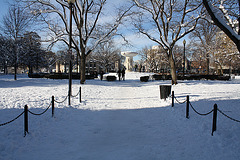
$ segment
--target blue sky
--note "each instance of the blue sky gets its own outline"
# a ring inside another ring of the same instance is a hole
[[[5,15],[7,13],[8,9],[8,3],[13,1],[11,0],[0,0],[0,16],[1,14],[0,19],[2,20],[3,15]]]

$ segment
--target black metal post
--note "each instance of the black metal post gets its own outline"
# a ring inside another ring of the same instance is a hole
[[[213,132],[216,131],[217,119],[217,107],[218,109],[217,104],[214,104],[213,117],[212,131],[212,135],[213,137]]]
[[[161,96],[161,85],[159,85],[160,95],[160,99],[162,99]]]
[[[76,59],[77,65],[77,73],[79,73],[79,64],[78,59],[79,61],[79,55],[77,53],[77,61]]]
[[[183,43],[184,45],[184,49],[183,62],[183,78],[184,80],[185,70],[185,49],[186,41],[184,39]]]
[[[16,46],[15,42],[13,46],[14,56],[15,54],[14,61],[15,61],[14,68],[14,80],[17,80],[17,71],[18,65],[18,61],[16,60],[18,60],[17,56],[18,58],[17,53]]]
[[[72,62],[70,59],[69,64],[69,87],[68,100],[68,105],[71,105],[71,101],[72,89]]]
[[[240,35],[240,1],[238,1],[238,6],[239,4],[238,8],[239,6],[239,10],[238,23],[238,27],[239,27],[238,31],[238,35]]]
[[[54,96],[52,96],[52,117],[54,117],[54,108],[55,110],[54,105]]]
[[[172,91],[172,107],[174,107],[174,91]]]
[[[231,59],[229,62],[229,75],[231,78]]]
[[[79,98],[80,104],[82,102],[81,97],[81,86],[79,89]]]
[[[71,101],[72,87],[72,59],[71,61],[72,55],[71,49],[72,41],[72,17],[73,7],[73,3],[70,3],[70,27],[69,42],[69,90],[68,97],[69,95],[68,99],[68,101],[69,99],[68,104],[71,105]]]
[[[186,110],[186,118],[189,119],[189,96],[187,96]]]
[[[24,107],[24,138],[26,135],[27,132],[28,134],[28,107],[26,104]]]

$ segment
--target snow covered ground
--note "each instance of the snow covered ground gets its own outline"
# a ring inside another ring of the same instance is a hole
[[[210,160],[235,160],[240,158],[240,123],[231,120],[222,115],[218,111],[217,131],[211,137],[212,119],[212,114],[205,116],[197,115],[190,107],[190,118],[186,120],[185,116],[186,104],[175,104],[174,108],[171,107],[171,99],[164,100],[160,100],[159,89],[159,85],[170,84],[170,81],[158,81],[140,82],[139,77],[144,73],[127,73],[126,77],[126,81],[115,81],[111,82],[96,80],[89,80],[82,86],[82,103],[79,103],[78,97],[72,99],[72,105],[68,107],[68,101],[61,104],[55,104],[55,118],[51,118],[51,109],[41,116],[37,116],[29,114],[29,133],[25,138],[23,132],[23,116],[8,125],[0,126],[0,160],[57,160],[61,159],[66,160],[173,160],[199,159]],[[37,113],[44,111],[49,105],[51,101],[51,96],[54,95],[56,100],[60,101],[64,99],[68,92],[68,80],[35,79],[31,79],[24,75],[19,75],[17,81],[13,81],[13,76],[0,75],[0,123],[6,122],[14,118],[23,112],[24,105],[28,105],[30,111]],[[190,100],[195,109],[201,113],[206,113],[212,110],[214,104],[217,103],[219,109],[233,118],[240,120],[240,80],[237,76],[236,79],[231,81],[179,81],[178,85],[172,87],[178,100],[184,102],[186,95],[190,95]],[[77,93],[80,86],[78,80],[73,80],[73,94]]]

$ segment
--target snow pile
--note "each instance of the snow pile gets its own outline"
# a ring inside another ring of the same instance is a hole
[[[240,123],[235,122],[218,113],[217,130],[211,137],[212,118],[212,114],[205,116],[198,116],[190,107],[190,119],[185,119],[185,104],[175,104],[174,108],[171,107],[171,99],[164,100],[160,100],[159,89],[159,85],[170,84],[170,81],[150,81],[146,83],[139,80],[140,76],[150,74],[142,73],[126,73],[126,81],[111,81],[89,80],[82,86],[82,103],[79,103],[78,97],[72,98],[72,105],[68,106],[68,101],[60,104],[55,104],[55,118],[51,118],[51,110],[40,116],[29,115],[29,134],[23,138],[23,116],[10,124],[0,127],[0,159],[17,160],[47,159],[52,160],[64,159],[75,160],[93,160],[97,159],[110,160],[133,160],[186,159],[203,159],[207,160],[218,159],[223,159],[234,160],[239,158]],[[57,101],[63,100],[66,96],[68,92],[68,80],[30,79],[26,76],[22,74],[17,81],[14,81],[12,76],[0,76],[0,124],[10,120],[18,115],[23,111],[24,105],[28,105],[32,112],[39,113],[45,110],[49,105],[51,101],[51,96],[54,95]],[[237,77],[234,81],[179,81],[178,85],[172,87],[178,100],[184,102],[186,95],[190,95],[190,100],[195,109],[201,113],[206,113],[212,110],[215,103],[217,103],[220,109],[230,116],[236,119],[240,119],[239,95],[240,89],[240,81]],[[80,86],[79,81],[73,80],[73,96],[78,92]]]

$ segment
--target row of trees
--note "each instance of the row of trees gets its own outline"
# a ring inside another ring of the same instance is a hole
[[[192,60],[199,61],[202,59],[204,61],[204,65],[206,69],[206,73],[209,74],[210,66],[215,66],[215,72],[219,72],[218,71],[219,66],[221,71],[219,74],[223,74],[223,70],[222,67],[224,66],[228,66],[228,68],[232,68],[236,70],[240,69],[239,61],[240,59],[240,55],[236,45],[233,42],[230,38],[215,25],[214,25],[210,22],[209,21],[201,20],[197,28],[192,34],[193,35],[191,39],[190,49],[191,55]]]
[[[195,62],[193,67],[199,67],[195,69],[203,70],[205,74],[216,73],[220,70],[219,74],[223,74],[223,66],[232,69],[236,70],[240,70],[240,66],[239,63],[240,59],[240,55],[236,46],[225,33],[220,30],[217,26],[208,21],[204,20],[199,20],[198,25],[194,31],[190,35],[190,41],[187,42],[186,51],[186,61]],[[150,71],[156,71],[162,68],[166,69],[168,65],[168,61],[167,57],[164,53],[164,49],[160,46],[154,46],[158,49],[153,49],[150,47],[145,47],[141,52],[142,61],[149,67]],[[183,57],[184,51],[182,46],[175,45],[173,51],[175,59],[175,64],[178,71],[182,71],[183,63],[184,62]]]
[[[168,72],[169,68],[170,70],[169,64],[169,60],[164,50],[161,46],[149,46],[151,47],[145,46],[140,52],[141,59],[140,62],[141,64],[146,66],[148,71],[153,72]],[[173,53],[175,64],[176,70],[178,71],[182,70],[183,66],[183,56],[184,50],[183,46],[175,45],[173,49]],[[186,62],[187,64],[187,60],[186,58]],[[188,51],[187,53],[189,54]],[[186,64],[185,66],[187,66]]]
[[[200,19],[207,19],[205,9],[209,12],[211,17],[215,22],[229,37],[239,48],[239,39],[240,39],[236,33],[235,20],[238,20],[237,12],[239,7],[239,2],[232,0],[177,0],[124,0],[125,5],[113,10],[106,8],[110,7],[106,0],[76,0],[73,6],[73,17],[74,21],[73,36],[70,38],[73,42],[71,47],[75,49],[81,60],[81,83],[85,83],[85,66],[86,58],[102,43],[107,41],[117,35],[123,36],[117,32],[118,27],[126,20],[126,17],[130,17],[132,23],[137,31],[145,35],[151,40],[155,42],[161,46],[167,58],[171,68],[172,83],[177,85],[176,66],[173,52],[176,44],[179,40],[191,33],[197,28]],[[41,18],[48,26],[52,33],[50,38],[48,37],[51,44],[61,41],[69,45],[68,36],[70,34],[69,17],[69,10],[70,6],[67,0],[55,0],[51,1],[47,0],[21,0],[22,3],[36,16]],[[229,24],[230,28],[226,25]]]
[[[117,35],[117,29],[123,21],[125,17],[131,16],[133,24],[138,31],[157,43],[163,47],[171,67],[171,72],[174,85],[177,83],[176,68],[173,55],[173,49],[176,43],[182,38],[194,30],[197,24],[197,22],[203,15],[203,6],[201,5],[201,1],[184,0],[180,1],[170,0],[169,1],[165,0],[160,1],[152,0],[138,1],[140,0],[125,1],[125,6],[113,11],[108,21],[101,22],[104,18],[105,8],[108,5],[106,0],[75,0],[73,15],[75,27],[73,37],[72,35],[73,46],[81,58],[81,83],[85,83],[85,67],[86,57],[101,43],[107,40],[111,37]],[[28,4],[29,8],[37,15],[41,14],[42,15],[46,13],[49,15],[55,13],[59,19],[61,23],[56,24],[56,16],[54,16],[54,22],[48,17],[44,17],[44,21],[48,23],[49,27],[55,36],[52,40],[52,44],[60,40],[69,45],[67,40],[70,30],[68,23],[68,15],[69,5],[66,0],[57,0],[53,2],[45,0],[24,0],[23,2]],[[76,45],[78,41],[80,45]]]
[[[239,26],[239,17],[240,17],[238,12],[239,8],[239,2],[230,0],[220,0],[216,1],[212,0],[213,1],[203,1],[207,9],[210,14],[210,17],[205,10],[200,20],[199,18],[197,25],[194,30],[190,33],[191,43],[187,46],[187,50],[189,54],[188,59],[192,61],[197,61],[206,68],[206,73],[209,74],[209,65],[216,66],[216,72],[218,70],[217,66],[220,66],[221,70],[223,65],[239,69],[239,62],[240,58],[238,49],[239,45],[239,35],[240,31],[238,30]],[[143,51],[144,55],[148,54],[148,60],[145,55],[146,62],[152,68],[157,67],[160,63],[166,61],[170,62],[172,59],[166,59],[168,55],[162,56],[164,45],[160,45],[160,49],[158,55],[155,50],[144,49]],[[173,49],[175,64],[176,68],[180,68],[181,64],[183,61],[183,51],[180,51],[180,57],[178,47],[176,44]],[[145,34],[151,38],[150,34],[144,33]],[[149,9],[148,8],[148,12],[153,10]],[[147,9],[146,6],[142,8]],[[224,33],[219,30],[222,29]],[[159,21],[156,18],[155,21]],[[213,24],[217,24],[217,26]],[[212,22],[211,17],[213,20]]]
[[[3,16],[3,19],[1,27],[2,32],[0,38],[0,63],[3,68],[3,70],[6,74],[8,71],[8,67],[14,67],[14,79],[17,80],[17,71],[19,67],[24,68],[22,69],[28,68],[29,72],[33,72],[33,67],[37,70],[41,68],[48,68],[50,63],[54,60],[55,55],[51,52],[43,49],[41,43],[41,37],[35,32],[27,30],[31,29],[32,30],[34,26],[33,23],[35,23],[36,17],[29,13],[26,8],[21,6],[20,3],[15,3],[10,5],[9,9],[7,14]]]
[[[110,14],[109,20],[105,19],[104,14],[107,14],[105,8],[107,5],[107,0],[76,0],[73,5],[73,34],[70,38],[72,42],[71,47],[75,49],[80,59],[81,76],[80,77],[82,85],[85,81],[85,72],[86,58],[96,49],[98,45],[110,39],[117,34],[117,30],[118,26],[122,23],[123,18],[127,16],[131,6],[125,10],[119,10],[115,12]],[[53,1],[43,0],[22,0],[21,2],[28,6],[30,11],[41,18],[49,27],[52,32],[52,34],[49,40],[52,44],[61,41],[69,46],[70,24],[68,23],[70,18],[69,12],[70,8],[70,1],[64,0],[57,0]]]
[[[50,65],[49,64],[53,63],[55,59],[55,55],[53,52],[42,49],[40,39],[41,39],[39,35],[35,32],[26,32],[23,36],[18,38],[15,40],[11,39],[8,37],[1,36],[0,39],[0,66],[3,66],[3,70],[6,75],[8,71],[8,67],[13,67],[20,68],[24,69],[28,68],[28,73],[33,73],[33,69],[37,70],[37,71],[43,68],[49,69]]]

